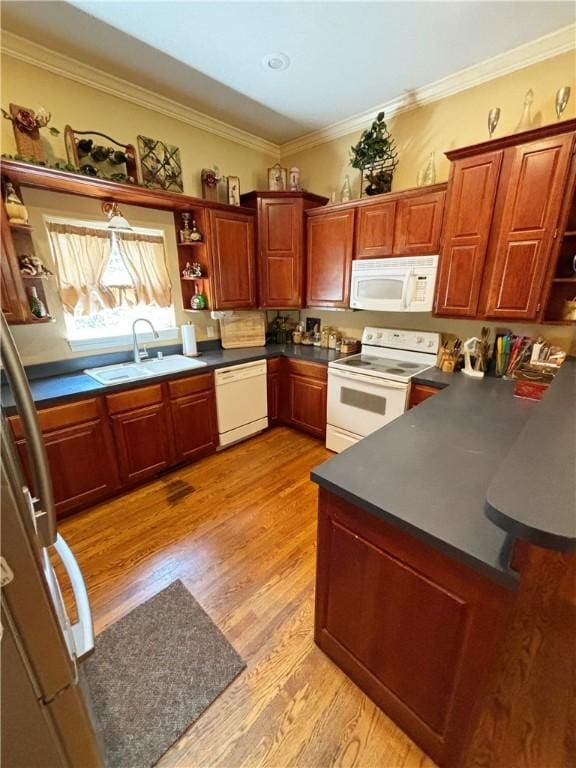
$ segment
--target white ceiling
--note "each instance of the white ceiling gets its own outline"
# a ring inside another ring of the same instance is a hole
[[[576,18],[576,3],[549,1],[461,1],[299,2],[288,0],[277,2],[179,2],[94,0],[83,2],[17,2],[6,0],[2,3],[2,27],[218,118],[271,141],[282,143],[369,109],[574,22]],[[272,71],[261,66],[264,55],[281,51],[289,56],[292,64],[286,71]]]

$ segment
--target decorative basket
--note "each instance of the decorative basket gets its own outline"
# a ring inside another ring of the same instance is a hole
[[[562,316],[562,320],[571,321],[576,321],[576,296],[573,300],[565,300],[563,305]]]

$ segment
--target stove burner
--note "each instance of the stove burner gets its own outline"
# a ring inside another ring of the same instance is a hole
[[[406,362],[407,363],[402,363],[402,367],[405,369],[416,369],[421,367],[421,364],[412,363]]]
[[[347,365],[359,367],[369,367],[372,365],[370,362],[361,360],[362,359],[352,359],[346,363]]]
[[[384,370],[386,371],[384,372],[391,374],[404,374],[405,370],[402,368],[388,368]]]

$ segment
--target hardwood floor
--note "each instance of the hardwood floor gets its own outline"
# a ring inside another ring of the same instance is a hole
[[[434,764],[313,644],[313,608],[315,565],[317,489],[309,480],[310,469],[331,455],[318,440],[282,427],[163,477],[131,493],[63,521],[60,528],[75,553],[88,584],[97,633],[177,579],[181,579],[248,664],[245,671],[158,762],[159,768],[254,768],[258,766],[312,768],[434,768]]]

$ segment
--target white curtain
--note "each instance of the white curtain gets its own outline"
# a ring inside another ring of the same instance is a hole
[[[125,292],[120,287],[115,289],[102,284],[102,280],[110,255],[110,232],[105,228],[100,229],[53,222],[48,222],[47,227],[56,265],[56,273],[59,291],[65,312],[87,315],[125,303],[134,303],[128,297],[135,297],[136,304],[169,307],[172,302],[170,281],[166,263],[163,237],[136,233],[124,233],[118,236],[118,242],[124,262],[133,282],[133,289]]]

